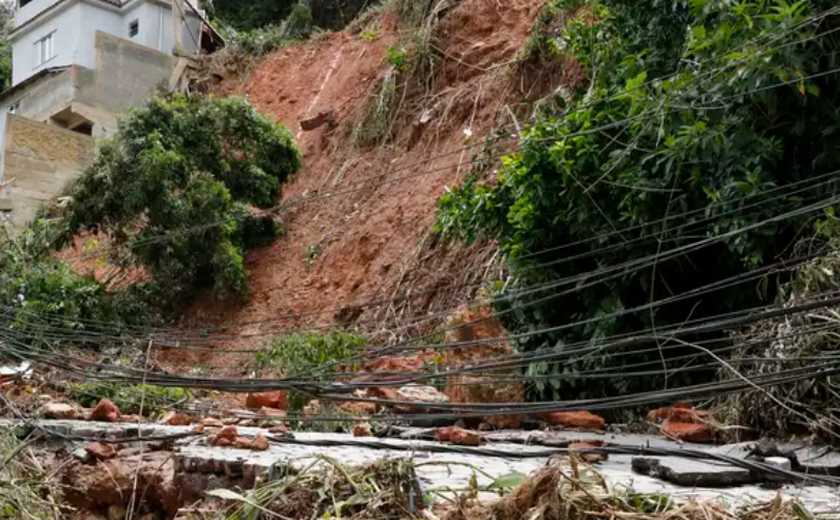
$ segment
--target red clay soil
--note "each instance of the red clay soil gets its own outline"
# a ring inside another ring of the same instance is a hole
[[[428,96],[412,93],[406,101],[411,116],[398,120],[396,136],[391,144],[369,149],[354,148],[349,130],[363,111],[366,101],[377,91],[388,68],[385,62],[388,47],[397,45],[401,29],[393,16],[386,16],[375,42],[352,34],[333,33],[312,42],[292,46],[261,61],[247,79],[225,81],[216,92],[244,95],[260,110],[284,124],[296,135],[305,166],[284,189],[283,198],[288,205],[281,213],[288,234],[268,248],[251,252],[246,259],[252,296],[249,303],[235,308],[207,297],[195,303],[184,322],[186,328],[205,328],[214,331],[201,344],[237,349],[257,346],[272,334],[297,328],[330,328],[337,320],[371,331],[385,324],[392,306],[382,305],[352,310],[353,305],[405,293],[407,283],[418,293],[460,282],[476,257],[486,261],[479,250],[439,245],[430,235],[437,201],[447,187],[457,184],[470,169],[471,151],[463,149],[468,128],[475,143],[497,125],[497,116],[518,102],[508,62],[516,59],[543,4],[542,0],[464,0],[441,20],[437,44],[444,55],[435,72],[434,89]],[[245,370],[241,357],[171,350],[162,359],[169,363],[200,363],[231,374]],[[470,297],[464,290],[450,292],[444,306],[432,293],[400,311],[402,320],[425,315],[436,305],[446,310]],[[303,132],[299,122],[335,110],[337,126]],[[424,111],[432,117],[419,136],[415,123]],[[343,194],[326,198],[324,193],[344,190]],[[429,318],[432,327],[443,319]]]

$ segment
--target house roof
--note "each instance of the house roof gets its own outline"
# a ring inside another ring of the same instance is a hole
[[[0,93],[0,101],[5,100],[43,78],[49,76],[68,70],[72,66],[60,66],[56,67],[46,68],[39,71],[18,84],[11,87]]]

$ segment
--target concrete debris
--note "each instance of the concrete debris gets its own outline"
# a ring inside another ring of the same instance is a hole
[[[267,429],[228,426],[225,445],[214,445],[212,441],[223,432],[219,428],[214,435],[181,438],[160,451],[130,446],[120,451],[118,457],[98,461],[83,449],[68,462],[68,486],[78,481],[96,486],[93,491],[74,496],[83,503],[95,502],[97,512],[103,514],[111,503],[124,504],[122,496],[111,491],[121,489],[130,497],[138,461],[143,461],[139,487],[150,481],[157,497],[150,504],[172,499],[182,505],[200,499],[204,491],[219,488],[248,490],[257,482],[270,478],[281,467],[302,468],[325,455],[343,464],[358,465],[386,458],[413,458],[419,463],[417,475],[423,488],[465,489],[477,474],[479,488],[492,485],[493,478],[514,473],[528,475],[544,466],[549,459],[546,446],[577,448],[581,459],[587,462],[584,451],[610,444],[679,450],[688,449],[759,461],[750,445],[723,446],[683,445],[659,436],[574,431],[496,432],[481,435],[489,444],[485,449],[514,455],[492,456],[483,452],[463,453],[440,451],[440,443],[426,440],[439,431],[405,427],[401,432],[413,438],[382,438],[369,441],[344,434],[305,432],[295,433],[295,442],[283,442],[286,428]],[[589,463],[597,463],[598,470],[611,490],[616,486],[631,486],[640,493],[658,493],[684,497],[711,499],[721,496],[720,487],[749,486],[726,492],[728,497],[744,497],[748,500],[772,500],[778,491],[787,497],[799,496],[809,509],[836,510],[840,505],[836,490],[827,486],[792,484],[774,481],[769,475],[728,465],[674,456],[638,457],[631,455],[611,455],[605,460],[588,459]],[[94,423],[81,421],[39,421],[38,427],[64,435],[101,437],[119,439],[138,435],[159,437],[190,432],[190,427],[159,424]],[[827,471],[833,458],[819,447],[811,450],[795,445],[792,449],[810,462],[822,461]],[[160,465],[170,459],[173,467],[164,466],[162,481],[173,487],[174,499],[154,479]],[[476,439],[480,433],[463,429],[465,438]],[[784,461],[769,461],[764,457],[763,462],[785,466]],[[749,484],[772,483],[772,489]],[[115,484],[110,482],[109,471],[114,473]],[[174,472],[174,482],[170,478],[169,469]],[[475,446],[475,440],[464,442]]]
[[[736,486],[759,482],[758,478],[748,469],[728,465],[705,462],[677,457],[634,457],[631,462],[633,471],[646,475],[653,476],[681,486],[692,487],[711,487],[715,488]]]
[[[81,447],[76,449],[72,452],[72,457],[84,463],[86,463],[92,460],[92,457],[85,447]]]
[[[224,428],[226,425],[220,420],[216,418],[212,417],[208,417],[203,419],[199,422],[199,427],[202,431],[205,429]]]
[[[76,406],[70,404],[54,402],[46,403],[41,411],[41,415],[47,418],[54,419],[66,419],[70,420],[79,419],[83,416],[81,412]]]
[[[447,396],[431,386],[413,385],[407,385],[397,390],[396,394],[397,400],[404,401],[408,401],[414,403],[421,403],[425,405],[432,405],[441,404],[449,402],[449,398]],[[411,411],[421,411],[426,410],[426,406],[411,406],[407,408]]]
[[[769,457],[764,459],[764,463],[770,466],[776,467],[780,469],[789,471],[792,470],[792,464],[790,460],[786,458],[782,457]]]

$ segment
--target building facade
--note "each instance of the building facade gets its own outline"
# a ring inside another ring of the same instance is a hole
[[[11,40],[13,61],[12,87],[0,96],[0,187],[0,213],[15,226],[21,226],[33,218],[42,205],[56,197],[93,159],[96,140],[113,134],[120,112],[145,102],[159,88],[174,88],[189,59],[203,52],[211,51],[222,42],[192,0],[18,0]]]

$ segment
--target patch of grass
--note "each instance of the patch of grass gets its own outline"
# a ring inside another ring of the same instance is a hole
[[[243,520],[257,518],[261,516],[292,519],[331,518],[352,518],[357,519],[416,518],[424,503],[412,462],[404,459],[385,459],[357,466],[344,465],[329,457],[321,456],[315,462],[299,470],[290,464],[274,465],[269,472],[270,481],[245,495],[239,495],[228,490],[209,491],[208,495],[230,500],[233,504],[230,520]]]
[[[69,394],[81,405],[88,408],[95,406],[100,399],[108,398],[125,414],[139,414],[142,405],[144,415],[151,416],[189,400],[193,397],[189,389],[181,388],[162,387],[151,385],[128,385],[97,381],[87,382],[69,385]]]
[[[369,100],[362,117],[354,126],[352,132],[352,140],[355,145],[361,147],[369,147],[379,145],[391,139],[394,135],[395,123],[398,113],[400,97],[398,83],[399,71],[392,67],[386,75],[376,96]]]
[[[69,516],[69,511],[65,511],[58,505],[60,494],[57,483],[53,481],[42,466],[34,460],[27,448],[30,441],[17,439],[12,428],[5,428],[0,434],[0,518],[12,520],[62,518]]]

